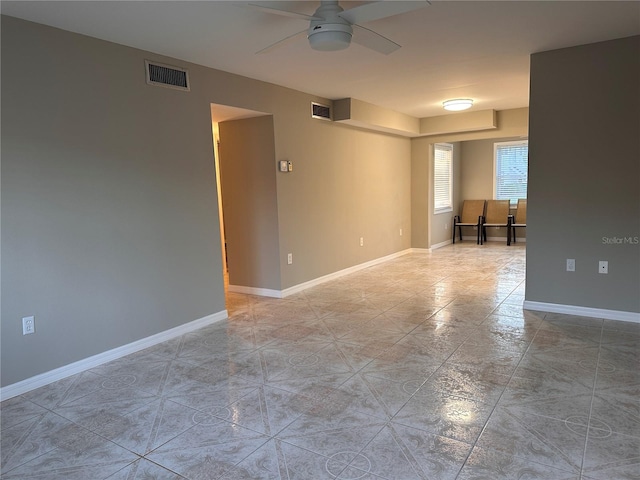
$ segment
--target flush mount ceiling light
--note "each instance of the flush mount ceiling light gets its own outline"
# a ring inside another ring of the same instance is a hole
[[[473,99],[454,99],[448,100],[443,102],[443,109],[450,111],[460,111],[468,109],[472,107],[473,103]]]

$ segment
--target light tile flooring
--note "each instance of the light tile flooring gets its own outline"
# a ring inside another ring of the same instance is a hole
[[[230,294],[228,300],[230,319],[2,403],[2,479],[116,480],[181,479],[407,479],[585,479],[640,479],[640,324],[523,311],[525,247],[462,243],[429,253],[414,253],[313,288],[282,300]]]

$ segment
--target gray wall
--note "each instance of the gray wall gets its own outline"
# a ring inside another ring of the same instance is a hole
[[[231,285],[279,290],[281,286],[279,259],[278,222],[275,158],[275,153],[272,116],[263,116],[246,119],[223,122],[219,124],[220,143],[219,148],[219,161],[227,250],[229,281]]]
[[[195,82],[191,93],[145,85],[142,52],[8,18],[2,16],[2,320],[2,385],[6,385],[206,316],[225,310],[209,107],[202,97],[201,85]],[[22,337],[21,316],[36,315],[36,334]]]
[[[640,313],[640,244],[606,244],[602,238],[640,238],[640,37],[635,37],[536,54],[531,56],[531,84],[529,149],[530,157],[526,300],[533,301]],[[609,275],[598,274],[598,260],[609,260]],[[565,272],[567,257],[576,260],[576,272]]]

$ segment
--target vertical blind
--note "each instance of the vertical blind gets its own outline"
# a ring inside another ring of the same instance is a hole
[[[527,198],[528,150],[528,141],[520,141],[516,142],[495,143],[495,198],[499,200],[510,200],[512,204],[516,204],[518,198]]]
[[[452,154],[453,146],[450,144],[435,144],[434,149],[434,213],[446,212],[452,210]]]

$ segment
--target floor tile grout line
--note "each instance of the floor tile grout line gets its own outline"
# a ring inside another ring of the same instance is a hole
[[[592,460],[587,457],[587,452],[589,451],[593,453],[591,448],[588,449],[588,440],[593,437],[589,433],[593,433],[591,423],[598,420],[592,417],[597,413],[599,407],[596,395],[598,378],[603,378],[604,372],[600,372],[600,368],[607,357],[605,356],[609,350],[608,345],[603,345],[605,334],[604,325],[600,322],[600,340],[598,344],[596,367],[595,373],[591,374],[588,370],[584,377],[592,376],[593,384],[591,387],[591,394],[589,406],[589,414],[587,420],[587,434],[585,437],[584,449],[582,453],[582,461],[581,470],[586,464],[587,460]],[[486,431],[488,423],[495,413],[502,405],[503,400],[506,401],[507,389],[510,385],[515,385],[514,383],[518,369],[522,366],[527,356],[540,350],[533,350],[536,348],[535,339],[540,339],[542,338],[541,334],[544,323],[539,322],[535,324],[534,335],[524,349],[518,351],[519,358],[512,369],[506,373],[508,380],[500,392],[495,403],[492,399],[493,406],[490,410],[489,416],[482,426],[482,428],[470,447],[471,447],[470,454],[476,446],[477,448],[481,435]],[[444,360],[440,357],[438,357],[438,361],[437,368],[425,378],[421,378],[420,386],[424,386],[437,372],[442,372],[447,363],[451,362],[451,355],[462,350],[465,341],[474,334],[470,333],[464,337],[466,338],[457,337],[455,341],[456,347]],[[442,281],[442,286],[447,288],[456,293],[452,294],[452,298],[449,303],[450,304],[461,298],[466,297],[473,292],[470,290],[464,290],[463,286],[458,284],[456,285],[451,282],[446,282],[445,279],[448,278],[453,279],[455,275],[450,275],[446,276],[439,273],[437,276],[440,280],[436,281],[431,281],[430,284],[434,285]],[[500,306],[505,304],[510,295],[517,293],[521,290],[524,280],[521,280],[518,286],[516,286],[507,294],[502,294],[495,296],[491,296],[495,304],[491,314],[497,315],[496,311]],[[260,299],[252,299],[244,301],[236,298],[236,303],[243,309],[248,308],[249,304],[256,307],[256,312],[259,309],[261,313],[268,312],[273,305],[270,303],[265,303],[264,307],[260,307]],[[371,360],[364,365],[362,365],[358,362],[352,365],[352,372],[346,376],[347,380],[341,378],[342,383],[338,386],[343,386],[345,381],[352,379],[356,376],[360,375],[364,372],[366,367],[370,365],[372,361]],[[430,317],[427,317],[408,331],[407,332],[403,326],[402,330],[403,336],[394,343],[400,342],[404,339],[412,338],[417,339],[416,331],[418,332],[417,328],[422,325],[426,325]],[[241,379],[238,377],[241,382],[247,382],[247,384],[255,388],[263,387],[267,386],[271,387],[274,385],[265,384],[266,380],[263,376],[261,381],[255,379],[253,373],[247,372],[252,374],[246,378]],[[519,261],[515,259],[505,261],[503,257],[494,256],[499,260],[497,264],[499,265],[492,274],[495,275],[499,269],[513,269]],[[402,277],[395,272],[401,272],[401,267],[398,262],[397,267],[393,269],[390,275],[389,285],[392,285],[393,288],[397,288],[402,281]],[[421,265],[417,266],[411,266],[410,271],[413,278],[418,278],[417,273],[422,269],[428,269],[429,267],[425,260],[421,260]],[[428,297],[433,293],[430,292],[415,292],[413,296],[398,303],[392,303],[397,306],[403,303],[408,306],[412,298],[420,298],[421,295]],[[480,325],[483,324],[488,325],[488,316],[483,319],[481,324],[466,325],[462,328],[477,331],[481,328]],[[269,328],[273,329],[280,325],[286,325],[289,320],[284,315],[282,319],[278,320],[276,315],[275,321]],[[463,268],[466,275],[472,275],[473,271],[473,268],[466,267],[463,265],[464,261],[457,262],[458,268]],[[383,299],[382,303],[378,302],[380,304],[378,316],[383,315],[382,311],[387,311],[392,302],[385,304]],[[32,402],[25,398],[23,399],[56,415],[60,415],[63,419],[67,417],[48,408],[43,407],[36,402]],[[74,390],[73,385],[70,390],[67,391],[66,395],[71,395],[70,399],[74,400],[76,395],[83,390]],[[464,462],[460,464],[460,468],[455,476],[458,477],[461,475],[462,469],[469,461],[469,453],[466,457]],[[266,345],[267,344],[257,347],[257,342],[254,341],[253,345],[256,346],[250,353],[244,352],[248,355],[253,353]],[[589,386],[587,383],[586,390],[584,393],[585,407],[588,402],[588,394]],[[244,460],[239,460],[239,462],[243,462],[252,455],[263,446],[258,446],[253,452],[248,454]],[[377,274],[382,270],[371,271],[371,274],[367,277],[361,277],[366,280]],[[279,441],[275,435],[265,436],[265,438],[268,437],[264,442],[268,442],[269,438],[275,441]],[[291,303],[291,308],[296,309],[300,307],[300,305],[295,303]],[[578,382],[585,383],[586,378],[576,377]],[[580,458],[579,450],[574,457],[577,463]],[[445,306],[441,306],[431,316],[447,307]],[[254,339],[257,331],[254,327],[251,331]],[[294,323],[298,324],[302,324],[304,320],[293,320]],[[372,471],[372,474],[382,475],[381,471]],[[105,377],[102,373],[93,372],[99,377]],[[474,277],[473,281],[481,282],[482,279]],[[270,345],[274,349],[282,347],[279,345]],[[465,469],[465,474],[472,470],[472,467]],[[57,402],[61,401],[58,393],[56,393]],[[410,263],[405,261],[402,266],[405,267]],[[514,274],[521,278],[521,272]],[[415,398],[415,392],[408,398]],[[424,332],[426,339],[428,335],[426,329]],[[366,445],[370,445],[373,440],[372,438]],[[255,432],[263,436],[264,432]],[[392,296],[391,298],[397,299],[401,297]],[[509,312],[506,308],[505,311],[508,317]],[[593,354],[588,361],[592,362]],[[144,389],[145,393],[149,393],[148,389]],[[472,253],[465,250],[464,254]],[[453,259],[455,258],[452,254],[449,258]],[[268,333],[265,333],[265,338],[268,338]],[[296,421],[296,418],[290,422],[292,423]],[[489,273],[485,277],[490,278]],[[272,343],[278,341],[272,339]],[[86,388],[90,385],[82,385]],[[316,317],[315,321],[321,320]],[[281,306],[280,309],[285,308],[285,306]],[[594,348],[593,351],[594,355],[596,351]],[[376,368],[371,371],[378,371]],[[394,399],[393,401],[394,406],[396,401]],[[393,327],[390,323],[388,327]],[[424,259],[428,258],[425,254]],[[164,353],[168,352],[165,348]],[[584,357],[575,357],[578,359]],[[143,385],[149,385],[147,382]],[[116,443],[111,440],[107,439],[111,442]],[[406,402],[402,404],[406,406]],[[391,424],[390,420],[387,424]],[[344,468],[341,472],[345,472]],[[285,476],[282,480],[286,480]],[[401,399],[405,397],[398,397]],[[594,346],[596,346],[594,341]],[[448,438],[452,437],[444,437]]]
[[[390,423],[388,427],[393,438],[396,443],[404,456],[409,462],[411,466],[423,480],[429,480],[429,476],[424,472],[419,463],[406,444],[402,441],[392,423]]]
[[[517,364],[513,370],[505,387],[500,394],[486,420],[480,432],[473,443],[468,455],[463,463],[460,471],[456,477],[456,479],[458,478],[468,461],[470,457],[477,445],[478,441],[486,430],[487,426],[489,422],[493,416],[505,392],[512,380],[518,367],[522,361],[524,359],[540,329],[540,327],[538,327],[534,336],[532,340],[525,351],[521,356]]]
[[[517,423],[524,429],[533,436],[543,443],[547,445],[553,450],[558,452],[559,456],[564,457],[564,460],[571,466],[570,458],[560,449],[553,443],[549,443],[547,439],[542,435],[534,429],[529,427],[516,416],[512,413],[506,410],[506,414],[513,418],[516,423]],[[580,466],[576,466],[577,469],[580,469]],[[559,467],[555,467],[562,470],[564,470]],[[568,472],[571,473],[577,473],[575,472]]]
[[[28,421],[33,420],[34,422],[31,426],[21,437],[22,442],[18,441],[11,451],[15,451],[17,449],[22,446],[27,439],[30,434],[36,429],[39,423],[43,420],[45,416],[51,413],[54,414],[56,413],[49,410],[45,413],[38,414],[36,422],[36,416],[24,421]],[[0,470],[0,475],[4,476],[8,473],[37,458],[43,455],[45,455],[49,452],[54,450],[59,447],[52,447],[51,449],[38,455],[33,459],[28,460],[24,461],[24,460],[8,470],[5,471],[5,465]],[[3,458],[3,463],[6,464],[13,456],[12,454],[11,456]],[[6,450],[6,448],[2,450]]]
[[[145,457],[146,456],[143,456],[137,460],[131,463],[141,462],[139,461],[144,460],[151,463],[161,468],[169,471],[177,475],[181,478],[186,478],[174,470],[173,470],[169,467],[165,465],[160,464],[155,461]],[[126,480],[133,480],[137,477],[132,477],[130,473]]]
[[[590,431],[594,400],[597,386],[598,372],[600,361],[601,352],[604,326],[604,319],[601,326],[600,337],[600,341],[598,347],[598,353],[596,361],[595,371],[593,381],[593,385],[591,399],[587,421],[585,439],[581,465],[580,472],[580,476],[584,475],[585,466],[588,447],[589,441],[589,435]]]
[[[384,429],[388,424],[389,422],[383,421],[384,425],[383,423],[380,428],[365,445],[360,448],[352,460],[348,462],[346,466],[342,470],[336,477],[336,478],[340,477],[345,470],[350,467],[353,462],[358,455],[363,455],[362,453],[373,441]],[[357,468],[358,467],[352,467]]]
[[[464,345],[462,341],[455,350],[444,360],[440,364],[422,383],[418,386],[416,390],[407,400],[403,405],[389,420],[389,422],[393,422],[396,417],[407,405],[415,396],[420,389],[438,372],[439,372],[448,360]],[[444,437],[446,438],[456,439],[451,437]],[[470,453],[473,448],[470,450]]]

